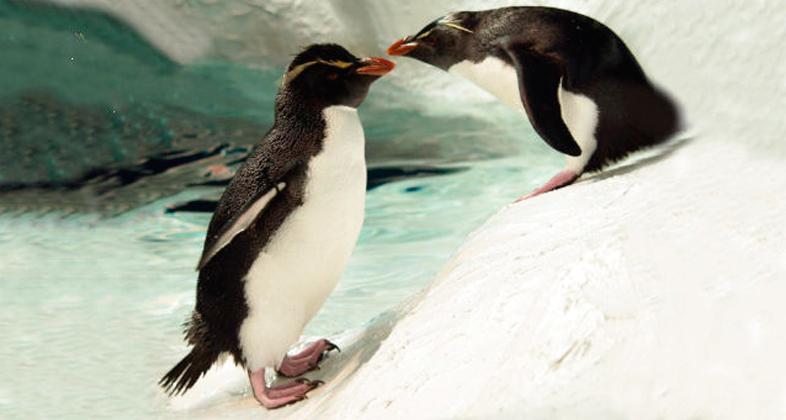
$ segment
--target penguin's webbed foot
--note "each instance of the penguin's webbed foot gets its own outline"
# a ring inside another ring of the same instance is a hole
[[[255,399],[267,409],[273,409],[298,402],[307,398],[307,393],[324,383],[321,381],[312,381],[305,378],[300,378],[292,382],[286,384],[273,387],[268,387],[265,382],[264,377],[264,368],[257,371],[248,373]]]
[[[563,170],[550,179],[547,183],[529,194],[520,197],[515,201],[518,202],[534,197],[543,193],[564,187],[574,182],[579,176],[579,175],[572,171],[568,170]]]
[[[319,364],[327,353],[333,349],[340,351],[338,346],[326,339],[321,339],[312,343],[299,353],[291,356],[287,354],[279,367],[277,372],[280,376],[287,377],[297,377],[309,371],[314,370],[319,368]]]

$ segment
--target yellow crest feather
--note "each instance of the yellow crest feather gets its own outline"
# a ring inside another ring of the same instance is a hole
[[[293,80],[298,77],[301,73],[309,67],[315,64],[324,64],[329,66],[336,67],[341,69],[345,69],[351,67],[353,63],[337,60],[330,61],[322,60],[317,60],[308,62],[297,65],[293,69],[286,73],[283,79],[282,83],[285,84]]]
[[[473,31],[463,27],[454,22],[442,22],[441,25],[450,27],[459,30],[466,32],[471,34],[474,33]]]

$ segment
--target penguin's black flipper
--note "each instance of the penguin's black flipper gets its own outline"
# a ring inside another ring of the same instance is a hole
[[[557,65],[546,58],[524,47],[518,46],[508,46],[504,48],[512,60],[517,73],[520,95],[523,104],[533,127],[536,131],[551,147],[565,154],[578,157],[581,153],[581,149],[570,133],[562,118],[560,104],[557,96],[561,77],[561,72]]]
[[[243,207],[234,217],[224,224],[218,232],[210,236],[204,247],[202,255],[196,269],[201,270],[214,255],[231,242],[234,237],[245,230],[259,215],[279,192],[286,187],[286,182],[280,182],[272,188],[260,192],[246,203]]]
[[[253,149],[249,155],[244,166],[235,174],[223,194],[209,224],[202,254],[196,269],[198,271],[205,267],[209,261],[235,237],[247,228],[263,213],[266,208],[286,186],[292,171],[300,165],[299,154],[304,146],[298,142],[286,143],[287,147],[277,147],[279,133],[271,131],[263,140],[261,145]],[[266,157],[274,154],[281,159],[270,159]]]

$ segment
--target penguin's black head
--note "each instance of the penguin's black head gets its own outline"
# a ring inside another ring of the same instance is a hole
[[[369,87],[375,80],[391,71],[395,66],[393,62],[378,57],[360,58],[354,56],[344,48],[335,44],[316,44],[308,47],[298,54],[289,66],[283,80],[282,93],[296,96],[300,100],[318,107],[325,107],[335,105],[341,105],[356,107],[364,100],[368,92]]]
[[[408,56],[446,70],[453,65],[467,58],[473,39],[474,30],[477,23],[476,12],[458,12],[440,18],[427,25],[416,34],[405,37],[393,43],[388,49],[387,54],[397,56]]]

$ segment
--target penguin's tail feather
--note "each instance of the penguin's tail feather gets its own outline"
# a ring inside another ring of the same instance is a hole
[[[186,329],[185,333],[188,341],[193,347],[188,355],[187,355],[159,380],[159,385],[171,396],[183,394],[189,389],[206,373],[222,353],[211,346],[206,326],[199,313],[195,311],[190,319],[185,325]]]
[[[219,354],[209,351],[205,351],[197,346],[192,348],[191,352],[187,355],[159,380],[159,384],[165,391],[168,395],[172,396],[182,394],[192,387],[210,368],[218,358]]]

